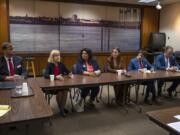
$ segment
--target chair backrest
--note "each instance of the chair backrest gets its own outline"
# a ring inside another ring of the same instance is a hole
[[[175,51],[174,54],[177,60],[178,59],[179,61],[180,57],[180,51]]]
[[[45,69],[42,69],[42,76],[45,76]]]
[[[105,65],[101,70],[102,73],[104,73],[108,72],[107,65]]]
[[[151,50],[153,52],[158,52],[162,50],[163,50],[164,46],[165,48],[166,40],[166,34],[164,33],[158,33],[152,32],[151,34],[150,32],[148,46],[149,50]]]
[[[77,65],[75,63],[72,67],[72,72],[73,74],[77,74]]]

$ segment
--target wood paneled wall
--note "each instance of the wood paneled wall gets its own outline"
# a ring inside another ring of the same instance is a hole
[[[8,15],[8,1],[6,0],[0,0],[0,46],[4,41],[8,41],[9,39],[9,30]]]
[[[36,59],[34,60],[35,64],[36,74],[39,75],[43,74],[42,73],[42,69],[44,69],[46,67],[47,63],[48,55],[50,54],[45,53],[35,54],[31,54],[33,53],[26,55],[28,54],[20,53],[17,55],[24,57],[25,59],[28,55],[28,57],[33,57]],[[76,63],[79,57],[79,54],[75,53],[71,54],[67,53],[65,54],[61,54],[62,60],[62,62],[66,65],[69,70],[72,70],[72,66]],[[107,58],[110,54],[111,53],[94,53],[94,56],[98,63],[101,69],[105,69],[103,68],[105,67]],[[126,69],[128,65],[131,58],[135,57],[137,54],[137,52],[133,52],[129,53],[130,52],[124,52],[120,54],[125,61],[126,67]]]
[[[155,9],[155,7],[144,6],[139,7],[142,8],[143,11],[141,31],[141,48],[145,48],[147,46],[149,33],[152,32],[158,32],[159,30],[159,11]],[[8,0],[0,0],[0,48],[2,43],[6,41],[9,41],[9,34],[8,9]],[[46,66],[47,62],[48,54],[46,53],[33,54],[24,52],[25,53],[17,54],[23,57],[32,57],[32,55],[35,59],[35,66],[37,74],[38,75],[40,75],[43,68]],[[79,56],[79,54],[70,54],[66,53],[68,54],[63,54],[62,53],[63,61],[67,66],[70,70],[71,69],[73,64],[76,63],[77,60]],[[101,68],[103,68],[106,62],[106,60],[109,55],[108,53],[96,53],[95,56]],[[129,52],[127,53],[122,53],[122,57],[124,58],[126,62],[126,66],[127,66],[131,58],[135,56],[138,53],[134,52]]]
[[[159,32],[159,23],[160,15],[160,11],[158,10],[154,7],[146,7],[142,10],[144,10],[143,13],[142,23],[141,34],[141,46],[142,48],[146,48],[147,44],[148,46],[149,34],[151,32]]]

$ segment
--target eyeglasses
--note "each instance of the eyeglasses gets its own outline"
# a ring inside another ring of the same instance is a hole
[[[7,48],[7,50],[12,51],[15,49],[11,47],[12,48]]]

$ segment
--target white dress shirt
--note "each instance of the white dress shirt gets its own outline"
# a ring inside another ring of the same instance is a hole
[[[165,62],[167,67],[165,68],[170,68],[170,63],[169,58],[166,58],[165,56]]]

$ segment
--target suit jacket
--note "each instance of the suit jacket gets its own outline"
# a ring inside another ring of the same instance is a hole
[[[87,71],[87,69],[86,65],[83,60],[79,59],[76,65],[76,73],[79,74],[83,74],[84,71]],[[96,61],[96,60],[93,59],[89,61],[89,65],[90,63],[93,67],[94,71],[100,70],[99,66]]]
[[[130,62],[130,64],[128,66],[128,71],[135,70],[141,69],[140,68],[139,60],[137,58],[133,58]],[[154,67],[148,62],[148,61],[145,57],[142,61],[142,62],[144,66],[144,68],[147,68],[149,70]]]
[[[45,71],[44,76],[45,78],[49,78],[50,75],[54,74],[54,68],[55,64],[53,63],[48,63],[46,68]],[[59,62],[58,65],[60,73],[60,74],[64,75],[68,75],[70,72],[69,71],[62,62]]]
[[[27,77],[27,72],[25,68],[23,66],[23,59],[21,57],[17,56],[13,56],[13,58],[14,70],[15,74],[25,76],[23,77]],[[4,56],[1,56],[0,59],[0,81],[3,81],[7,75],[8,76],[9,76],[9,72],[8,67],[6,60]]]
[[[161,54],[157,56],[155,60],[155,65],[156,69],[161,70],[166,70],[167,67],[166,66],[165,58],[164,54]],[[176,67],[180,68],[180,66],[178,65],[174,56],[173,56],[169,58],[170,67],[173,66],[178,66]]]
[[[107,64],[106,62],[105,72],[109,72],[116,73],[116,70],[123,69],[125,68],[125,64],[123,59],[121,57],[118,61],[118,58],[116,62],[117,62],[117,65],[114,65],[113,58],[111,56],[107,58]]]

